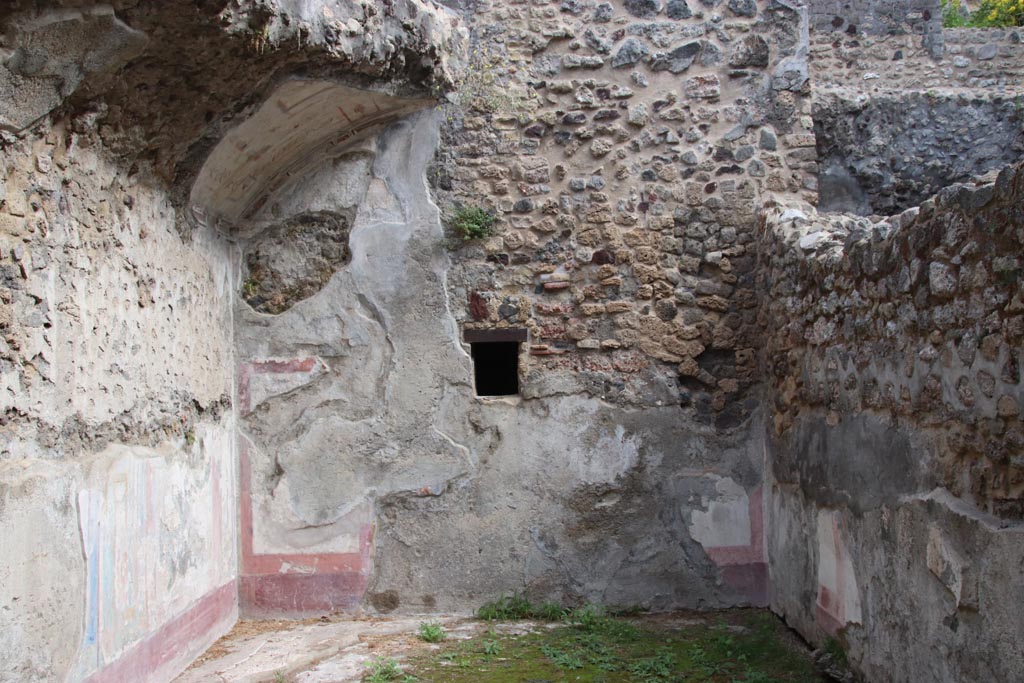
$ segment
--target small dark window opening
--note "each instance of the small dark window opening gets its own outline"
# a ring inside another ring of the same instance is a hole
[[[477,396],[506,396],[519,394],[518,370],[519,342],[511,341],[501,341],[499,342],[471,342],[471,354],[473,359],[476,391]]]

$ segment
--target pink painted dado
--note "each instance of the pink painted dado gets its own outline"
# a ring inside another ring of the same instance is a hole
[[[725,584],[745,597],[755,606],[767,606],[769,599],[769,574],[764,541],[764,530],[762,497],[762,487],[759,486],[750,492],[748,510],[750,525],[750,537],[748,545],[710,547],[704,548],[710,558],[720,569]]]
[[[293,616],[349,610],[358,606],[367,588],[372,565],[374,526],[368,523],[359,528],[359,551],[344,553],[257,553],[254,547],[252,476],[249,440],[240,433],[238,441],[240,464],[240,520],[241,564],[239,582],[240,611],[247,616]],[[321,362],[314,358],[298,358],[285,360],[257,361],[241,364],[238,377],[238,400],[240,412],[246,415],[254,406],[251,381],[255,375],[276,374],[290,376],[311,375],[318,372]]]
[[[247,616],[294,615],[348,610],[357,607],[366,590],[372,565],[373,524],[364,525],[360,534],[359,551],[350,553],[288,554],[262,554],[254,552],[251,471],[247,442],[240,437],[241,481],[240,491],[241,513],[241,573],[239,581],[240,610]]]
[[[237,618],[236,585],[233,581],[209,593],[188,611],[169,622],[129,650],[112,664],[85,679],[85,683],[141,683],[171,680],[234,624]]]

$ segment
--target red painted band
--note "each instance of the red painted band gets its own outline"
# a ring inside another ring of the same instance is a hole
[[[218,637],[233,624],[237,600],[237,584],[233,581],[209,592],[190,609],[167,623],[124,653],[121,657],[87,678],[84,683],[163,683],[172,679],[182,671]],[[224,629],[216,629],[223,624]]]

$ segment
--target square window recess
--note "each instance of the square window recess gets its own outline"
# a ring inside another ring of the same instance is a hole
[[[520,342],[526,341],[527,334],[525,329],[515,328],[504,328],[487,330],[464,330],[464,338],[471,346],[471,355],[473,360],[476,395],[483,397],[508,396],[518,395],[519,391],[518,366]]]

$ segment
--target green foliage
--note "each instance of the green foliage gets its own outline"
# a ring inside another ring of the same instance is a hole
[[[477,610],[477,617],[482,620],[495,621],[504,621],[528,619],[533,618],[533,605],[524,597],[518,594],[503,596],[494,601],[486,603]]]
[[[567,623],[584,632],[601,634],[615,641],[627,641],[637,638],[638,630],[633,624],[610,616],[604,608],[591,604],[586,604],[567,613],[564,618]]]
[[[971,16],[971,26],[988,27],[1019,26],[1024,25],[1024,0],[982,0],[980,6]]]
[[[824,648],[827,655],[839,666],[844,668],[848,666],[846,653],[842,645],[837,639],[830,637],[826,642]]]
[[[244,298],[249,299],[255,296],[259,290],[259,282],[253,278],[247,278],[242,286],[242,291]]]
[[[792,648],[784,625],[771,614],[749,611],[728,613],[719,624],[679,625],[673,622],[628,620],[611,616],[607,610],[591,604],[565,612],[560,624],[552,624],[523,634],[521,627],[501,635],[494,628],[470,640],[443,644],[442,648],[413,658],[409,663],[418,683],[521,683],[525,681],[571,681],[575,683],[822,683],[808,655]],[[490,603],[480,611],[512,618],[534,618],[539,608],[517,594]]]
[[[365,683],[387,683],[395,681],[401,681],[401,683],[410,683],[416,680],[413,676],[405,674],[394,659],[377,658],[369,665],[367,673],[364,679]]]
[[[669,680],[677,667],[677,658],[669,649],[661,648],[654,656],[644,658],[630,664],[629,670],[641,683],[655,683]]]
[[[545,602],[540,605],[533,608],[533,618],[546,621],[560,621],[566,616],[566,609],[554,602]]]
[[[594,631],[598,630],[606,618],[604,611],[600,606],[590,604],[586,604],[571,611],[565,616],[565,620],[569,623],[578,628],[585,631]]]
[[[965,10],[962,4],[961,0],[941,0],[941,7],[943,23],[943,27],[948,28],[954,28],[965,27],[969,25],[970,16]]]
[[[963,5],[961,0],[942,0],[942,6],[943,26],[947,28],[970,27],[991,27],[1024,26],[1024,0],[983,0],[975,12],[967,12]]]
[[[494,601],[486,603],[477,610],[477,618],[492,621],[508,621],[530,619],[545,621],[562,621],[568,613],[566,609],[556,603],[546,602],[536,606],[520,594],[507,595]]]
[[[274,683],[286,683],[286,680],[282,672],[276,670],[275,674]]]
[[[578,654],[545,644],[540,645],[540,651],[554,663],[557,667],[572,670],[582,669],[584,665],[584,661]]]
[[[440,624],[435,622],[424,622],[419,625],[419,637],[426,642],[431,643],[439,643],[445,639],[446,633]]]
[[[455,212],[450,224],[455,237],[463,242],[487,237],[493,234],[494,225],[496,218],[494,214],[480,207],[459,207]]]

